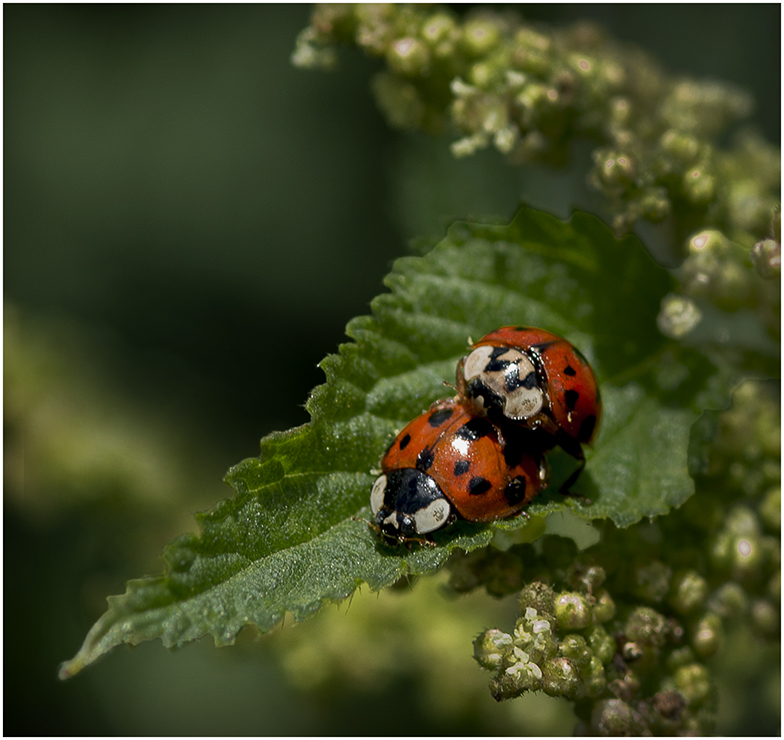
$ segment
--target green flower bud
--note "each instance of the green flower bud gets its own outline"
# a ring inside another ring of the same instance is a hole
[[[720,231],[714,230],[705,230],[695,234],[689,239],[688,246],[689,255],[693,255],[709,253],[715,255],[722,256],[728,254],[730,247],[730,242]]]
[[[660,646],[665,642],[667,631],[667,624],[665,618],[659,613],[648,607],[637,607],[628,618],[624,629],[624,633],[628,640],[648,643],[652,645]]]
[[[481,88],[489,87],[497,72],[496,66],[484,61],[479,61],[470,68],[468,75],[470,83]]]
[[[780,630],[780,617],[777,609],[768,601],[759,599],[753,602],[751,610],[752,626],[757,633],[764,637],[774,637],[778,635]]]
[[[646,727],[642,717],[627,704],[619,699],[610,699],[595,703],[591,718],[591,728],[593,734],[601,736],[639,736],[645,733]]]
[[[669,602],[680,614],[687,614],[702,606],[708,594],[708,585],[706,580],[694,570],[680,571],[673,580]]]
[[[751,252],[753,264],[761,277],[768,279],[780,278],[781,274],[781,243],[773,239],[766,239],[755,244]]]
[[[593,656],[585,639],[581,635],[568,635],[562,640],[560,649],[562,656],[567,657],[577,670],[582,673],[589,667]]]
[[[723,636],[721,620],[717,614],[708,612],[696,624],[693,629],[691,642],[695,651],[700,657],[705,658],[715,653],[721,646]]]
[[[588,667],[583,678],[583,682],[581,691],[581,695],[592,697],[598,696],[605,690],[607,683],[603,664],[596,656],[592,656]]]
[[[486,18],[477,18],[467,22],[463,28],[462,43],[464,48],[468,54],[475,56],[480,56],[486,54],[493,49],[498,46],[501,36],[500,28],[493,20]]]
[[[710,677],[707,667],[697,663],[693,663],[677,669],[674,676],[674,682],[677,689],[683,696],[687,704],[691,707],[699,706],[710,696],[711,690],[711,684]]]
[[[603,627],[599,626],[595,626],[588,635],[588,643],[594,655],[604,664],[608,664],[614,657],[616,650],[616,644],[614,638],[609,635]]]
[[[662,334],[673,339],[679,339],[691,332],[702,320],[702,313],[696,305],[690,298],[673,294],[669,294],[662,299],[660,312],[657,318],[657,325]]]
[[[628,98],[624,97],[615,97],[610,102],[609,108],[611,121],[614,126],[626,126],[630,123],[632,107]]]
[[[524,588],[519,595],[520,613],[525,616],[527,609],[531,608],[535,610],[538,618],[545,619],[549,622],[551,629],[555,627],[555,593],[551,587],[543,583],[535,581]]]
[[[719,588],[710,598],[708,604],[708,608],[716,613],[723,618],[732,618],[737,617],[744,613],[748,606],[747,598],[744,590],[738,583],[732,582],[728,582]]]
[[[700,153],[700,141],[696,137],[684,132],[670,129],[660,138],[660,146],[666,153],[685,163],[694,161]]]
[[[602,589],[595,594],[595,602],[592,613],[594,622],[599,623],[603,623],[609,620],[614,616],[616,611],[614,602],[606,589]]]
[[[695,662],[695,654],[689,645],[673,650],[668,657],[666,663],[667,667],[671,672],[681,667]]]
[[[622,152],[602,150],[595,155],[596,171],[600,182],[605,185],[610,187],[627,185],[633,181],[636,169],[634,159],[627,154]]]
[[[555,604],[555,613],[559,629],[570,631],[582,630],[591,625],[592,616],[591,610],[585,598],[581,594],[574,592],[564,592],[557,596]]]
[[[478,663],[484,668],[488,670],[497,670],[502,666],[506,654],[512,650],[512,637],[508,634],[496,629],[491,629],[481,634],[474,642],[474,656]]]
[[[533,128],[538,124],[541,114],[547,106],[549,88],[538,82],[528,82],[523,88],[515,97],[515,103],[520,108],[519,117],[519,124],[525,129]]]
[[[671,203],[665,188],[656,187],[648,189],[640,202],[640,208],[641,214],[645,219],[654,223],[658,223],[665,220],[670,214],[671,210]]]
[[[590,594],[602,584],[606,579],[606,572],[601,566],[593,565],[586,566],[577,561],[571,566],[568,578],[571,585],[577,588],[584,593]]]
[[[387,51],[387,62],[393,71],[405,76],[419,76],[425,73],[429,65],[430,57],[427,47],[424,42],[414,37],[405,37],[396,40],[390,45]]]
[[[550,57],[552,42],[551,38],[530,28],[525,27],[519,29],[515,34],[512,50],[511,62],[518,69],[543,77],[547,76],[550,71],[552,63]]]
[[[550,696],[564,696],[568,698],[574,698],[577,694],[580,684],[577,670],[570,660],[564,657],[556,657],[545,662],[542,667],[543,678],[542,685],[542,690]]]
[[[684,192],[688,200],[695,205],[704,205],[710,202],[715,198],[716,186],[715,178],[709,173],[704,165],[700,165],[691,168],[684,174],[682,183]]]
[[[297,37],[294,51],[291,56],[291,61],[294,66],[304,69],[316,69],[333,70],[337,65],[337,54],[334,48],[323,46],[319,41],[318,36],[314,29],[309,27],[300,32]]]
[[[514,125],[510,125],[494,133],[493,140],[494,146],[503,154],[510,153],[519,139],[519,129]]]
[[[422,25],[420,35],[423,41],[432,47],[436,47],[454,36],[457,30],[455,22],[450,16],[445,13],[435,13],[427,18]]]
[[[371,54],[378,56],[383,56],[396,36],[396,30],[393,24],[395,10],[393,4],[372,3],[374,4],[357,4],[353,6],[356,17],[357,27],[355,36],[357,44]]]
[[[754,233],[760,233],[768,227],[770,220],[771,204],[766,194],[765,185],[756,178],[746,178],[740,179],[734,178],[728,182],[725,195],[726,205],[731,221],[739,228]]]
[[[672,572],[670,568],[660,561],[656,560],[648,564],[635,568],[633,572],[633,589],[635,594],[646,601],[655,602],[661,601],[670,589],[670,583],[672,576]]]

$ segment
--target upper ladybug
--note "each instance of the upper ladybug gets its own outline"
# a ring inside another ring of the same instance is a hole
[[[540,429],[553,435],[556,443],[579,460],[584,460],[581,444],[589,444],[595,439],[601,415],[601,403],[597,381],[589,363],[573,345],[561,337],[540,329],[528,327],[507,326],[491,332],[473,345],[470,354],[460,360],[457,370],[457,392],[476,412],[500,423],[511,420],[529,429]]]

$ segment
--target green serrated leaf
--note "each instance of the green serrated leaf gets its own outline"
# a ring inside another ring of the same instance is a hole
[[[109,598],[109,610],[94,626],[77,656],[62,667],[61,676],[70,676],[116,645],[160,637],[166,646],[176,646],[210,632],[218,644],[230,644],[245,623],[267,631],[289,613],[302,620],[328,603],[343,600],[362,582],[378,590],[404,576],[433,572],[456,547],[466,552],[488,544],[496,530],[529,526],[532,538],[543,530],[541,517],[567,508],[586,519],[609,518],[619,527],[663,513],[685,501],[693,490],[687,459],[689,432],[715,368],[694,350],[684,351],[658,333],[655,320],[662,297],[673,288],[673,279],[650,258],[634,235],[617,241],[607,227],[592,215],[577,213],[566,223],[546,214],[523,207],[509,226],[457,223],[427,256],[398,259],[385,284],[392,290],[372,302],[372,315],[351,320],[346,333],[355,341],[321,363],[328,381],[314,390],[308,402],[310,424],[262,439],[261,454],[232,468],[225,478],[236,494],[198,517],[203,533],[178,539],[165,550],[166,575],[129,583],[126,595]],[[439,398],[450,395],[443,382],[453,382],[456,362],[473,339],[507,323],[538,326],[569,338],[591,360],[602,389],[605,414],[594,450],[588,452],[588,465],[573,490],[585,498],[575,499],[548,492],[530,506],[531,521],[524,516],[498,524],[459,522],[434,536],[434,549],[391,547],[353,517],[367,518],[369,493],[380,458],[397,430]],[[657,373],[668,361],[675,371]]]

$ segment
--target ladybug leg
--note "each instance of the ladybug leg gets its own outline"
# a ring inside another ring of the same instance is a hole
[[[424,538],[408,537],[398,537],[398,544],[405,544],[408,551],[412,550],[413,544],[415,542],[427,547],[432,548],[436,548],[436,543],[429,539]]]
[[[581,499],[588,505],[590,505],[590,500],[582,494],[576,493],[570,491],[571,486],[576,482],[585,466],[586,462],[583,457],[578,467],[561,486],[558,491],[562,494],[569,497]]]
[[[574,493],[570,491],[571,486],[576,482],[586,465],[586,461],[583,449],[579,443],[565,435],[559,435],[557,441],[559,446],[566,452],[577,460],[579,464],[577,468],[559,488],[559,492],[564,495],[576,498],[582,499],[586,505],[590,505],[590,500],[582,494]]]

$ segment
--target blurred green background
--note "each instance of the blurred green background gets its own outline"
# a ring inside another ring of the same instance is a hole
[[[230,493],[219,481],[229,465],[256,453],[261,435],[307,422],[304,399],[324,377],[316,364],[345,338],[343,326],[383,289],[382,278],[413,236],[436,237],[457,216],[509,217],[520,199],[565,216],[574,205],[597,210],[602,202],[584,186],[584,169],[516,171],[491,150],[458,162],[448,155],[447,142],[390,132],[370,97],[369,78],[381,63],[346,51],[338,74],[298,71],[288,63],[296,35],[309,21],[308,5],[4,5],[4,339],[5,735],[112,734],[570,734],[573,722],[570,706],[539,696],[495,706],[486,688],[489,678],[472,662],[470,640],[485,626],[511,627],[515,605],[479,596],[445,602],[432,579],[403,594],[363,595],[304,624],[258,640],[244,634],[238,649],[214,650],[207,640],[170,655],[156,643],[116,652],[67,684],[56,681],[57,663],[73,655],[111,593],[121,593],[128,578],[161,571],[160,550],[175,535],[195,528],[192,514]],[[516,6],[527,18],[557,24],[592,17],[618,38],[644,46],[674,72],[726,80],[750,89],[758,100],[754,121],[770,141],[780,141],[780,5],[536,5]],[[743,671],[729,654],[733,683],[721,710],[722,732],[774,731],[776,687],[745,693]]]

